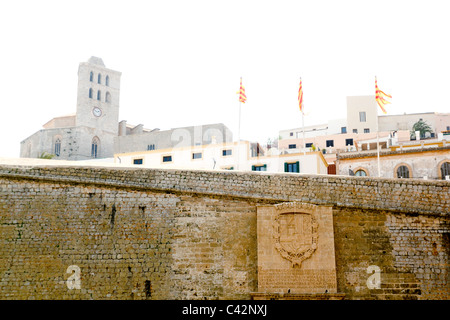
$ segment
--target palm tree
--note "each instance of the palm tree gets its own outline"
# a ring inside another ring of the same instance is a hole
[[[414,137],[416,131],[420,131],[420,138],[424,138],[425,137],[425,133],[428,132],[432,133],[432,128],[421,118],[420,120],[413,125],[410,135],[412,136],[410,137]]]
[[[51,159],[56,155],[48,153],[44,151],[44,153],[43,151],[39,157],[41,159]]]

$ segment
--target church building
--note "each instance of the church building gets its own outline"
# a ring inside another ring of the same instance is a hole
[[[56,117],[44,124],[43,128],[21,142],[20,157],[29,158],[39,158],[43,153],[54,154],[53,159],[68,160],[86,160],[100,158],[113,158],[114,153],[138,151],[160,148],[168,148],[179,144],[181,134],[185,144],[209,144],[215,141],[226,142],[232,142],[232,133],[224,124],[212,124],[204,126],[178,128],[164,131],[144,129],[142,124],[135,126],[130,125],[124,120],[119,123],[119,107],[121,72],[106,68],[101,58],[91,57],[88,61],[79,63],[76,114]],[[186,139],[185,135],[192,136],[200,136],[200,140]],[[195,134],[204,131],[208,134]]]

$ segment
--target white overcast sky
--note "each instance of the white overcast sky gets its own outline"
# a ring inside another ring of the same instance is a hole
[[[163,1],[95,1],[26,1],[0,1],[0,138],[0,157],[15,157],[19,155],[20,141],[42,128],[43,124],[54,117],[74,113],[76,106],[78,64],[94,56],[101,57],[108,68],[121,71],[120,119],[149,128],[168,129],[178,127],[222,122],[232,130],[237,138],[239,104],[238,99],[239,80],[242,75],[248,101],[242,105],[241,138],[265,142],[270,137],[278,137],[278,130],[301,127],[301,114],[298,107],[297,96],[300,76],[303,82],[306,117],[305,125],[326,123],[330,119],[346,118],[346,96],[374,94],[374,77],[377,76],[380,89],[393,95],[392,104],[387,106],[388,114],[427,112],[450,112],[450,33],[449,2],[432,0],[421,1],[381,0],[287,1],[215,0]]]

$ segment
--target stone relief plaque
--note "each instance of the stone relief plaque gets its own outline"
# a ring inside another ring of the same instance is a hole
[[[314,215],[306,213],[291,212],[293,213],[284,213],[280,214],[275,217],[274,230],[275,247],[282,257],[292,262],[293,266],[301,266],[302,261],[310,257],[317,250],[318,234],[318,225]]]
[[[258,294],[262,293],[307,294],[328,294],[337,292],[332,208],[328,206],[321,206],[298,202],[291,202],[274,205],[263,205],[257,207],[257,234],[258,256]]]

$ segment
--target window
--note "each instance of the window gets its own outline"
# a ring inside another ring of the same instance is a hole
[[[291,172],[298,173],[300,172],[299,167],[299,161],[292,163],[285,163],[284,166],[284,171],[287,172]]]
[[[349,145],[353,145],[353,139],[346,139],[345,145],[348,146]]]
[[[367,174],[364,170],[360,169],[355,172],[355,176],[367,176]]]
[[[163,160],[161,161],[166,162],[172,162],[172,156],[171,155],[169,156],[163,156]]]
[[[133,159],[133,164],[138,165],[142,165],[143,163],[143,159],[141,158],[137,159]]]
[[[265,164],[263,165],[255,165],[257,166],[253,165],[252,167],[252,171],[267,171],[267,165]]]
[[[99,72],[98,77],[98,84],[101,84],[101,75]]]
[[[366,122],[366,112],[359,112],[360,123],[361,122]]]
[[[296,147],[296,144],[289,144],[288,148],[291,149],[296,149],[297,145]]]
[[[262,152],[261,151],[259,143],[254,143],[256,144],[251,144],[250,148],[251,150],[251,157],[259,157]]]
[[[27,146],[27,157],[31,157],[31,153],[32,145],[30,141]]]
[[[444,162],[441,166],[440,171],[441,169],[441,175],[442,179],[446,179],[447,176],[450,176],[450,162]]]
[[[334,147],[334,140],[326,140],[326,147]]]
[[[368,128],[364,128],[364,133],[370,133],[370,129]]]
[[[232,150],[230,149],[225,149],[222,151],[222,155],[225,156],[231,156],[232,154]]]
[[[110,103],[111,101],[111,94],[108,92],[106,92],[105,98],[105,102]]]
[[[147,146],[147,150],[150,151],[155,150],[155,144],[151,144]]]
[[[293,136],[295,134],[292,132],[290,132],[290,136]]]
[[[341,133],[347,133],[347,128],[345,127],[341,127]]]
[[[314,143],[306,143],[305,147],[307,148],[311,148],[313,144]]]
[[[109,86],[109,76],[107,75],[105,79],[105,85],[108,86]]]
[[[353,133],[357,134],[358,132],[358,130],[357,129],[353,129]]]
[[[89,90],[89,98],[92,98],[93,96],[93,91],[91,87]]]
[[[100,101],[101,99],[101,92],[102,91],[98,90],[97,95],[97,100]]]
[[[397,172],[397,178],[409,178],[409,170],[407,166],[401,165],[403,166],[398,167]]]
[[[91,148],[91,157],[96,158],[98,157],[99,151],[99,141],[98,137],[94,137],[92,141]]]
[[[57,138],[55,142],[55,148],[54,152],[56,156],[60,156],[61,146],[61,142],[60,138]]]
[[[234,167],[232,166],[228,167],[224,167],[223,170],[234,170]]]
[[[202,153],[193,153],[192,155],[192,159],[201,159],[202,157]]]
[[[152,288],[151,281],[149,280],[145,280],[144,285],[144,292],[147,299],[150,298],[151,298],[152,292]]]
[[[94,75],[92,71],[90,73],[90,82],[93,82],[93,77]]]

